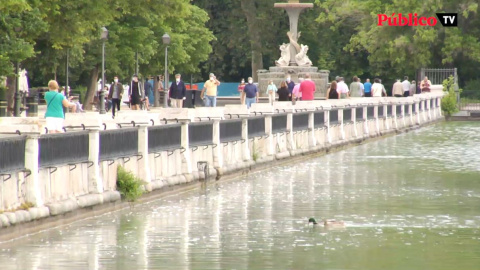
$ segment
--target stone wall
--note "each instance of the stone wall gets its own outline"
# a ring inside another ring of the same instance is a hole
[[[47,166],[40,165],[39,142],[44,135],[27,134],[25,148],[25,170],[7,171],[0,165],[0,228],[11,227],[26,222],[64,214],[80,209],[120,201],[120,195],[116,190],[116,171],[120,164],[146,182],[145,189],[149,191],[180,185],[204,179],[206,175],[198,168],[198,162],[208,162],[208,172],[211,179],[282,159],[325,151],[331,148],[364,141],[368,139],[417,127],[442,119],[440,104],[442,92],[403,98],[356,98],[341,100],[313,101],[297,102],[295,106],[288,102],[276,102],[272,107],[268,104],[255,104],[249,111],[239,105],[205,109],[164,109],[153,114],[124,112],[114,120],[87,114],[70,124],[90,126],[87,160],[75,162],[71,161]],[[119,124],[138,133],[138,140],[129,142],[127,146],[133,145],[135,154],[119,155],[106,159],[102,159],[100,138],[105,126],[120,129]],[[148,130],[154,127],[168,127],[180,124],[179,143],[174,149],[152,150]],[[234,140],[226,138],[220,124],[229,119],[239,119],[236,125],[241,131]],[[197,140],[205,134],[189,134],[193,124],[206,126],[212,129],[204,140]],[[35,206],[24,210],[19,210],[24,202]],[[39,130],[38,123],[34,129],[27,126],[27,130]],[[258,124],[249,126],[249,120]],[[65,146],[65,151],[69,151],[69,146]],[[194,144],[189,139],[196,139]]]

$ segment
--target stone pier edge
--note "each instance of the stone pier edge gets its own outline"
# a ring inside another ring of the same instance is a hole
[[[101,194],[89,194],[77,197],[76,200],[71,199],[51,204],[41,207],[36,207],[25,210],[0,214],[0,246],[4,245],[13,240],[25,238],[32,234],[38,233],[45,230],[63,226],[79,221],[128,208],[135,207],[135,204],[140,204],[183,193],[200,187],[205,183],[198,173],[177,175],[163,179],[168,185],[163,185],[159,188],[152,182],[152,191],[144,194],[138,201],[133,204],[122,200],[119,191],[107,191]],[[233,170],[222,172],[220,178],[216,180],[218,171],[211,175],[207,183],[215,182],[219,183],[233,180],[239,177],[271,168],[273,166],[291,165],[293,161],[307,160],[373,141],[418,129],[444,121],[443,116],[423,123],[398,129],[392,129],[365,137],[337,142],[304,150],[291,150],[289,156],[279,155],[268,156],[256,161],[251,160],[246,162],[242,162]],[[16,224],[6,227],[2,227],[2,218],[8,218],[4,215],[15,215],[24,219],[18,220]]]

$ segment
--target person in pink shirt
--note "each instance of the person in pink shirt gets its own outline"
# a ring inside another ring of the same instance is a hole
[[[301,83],[305,80],[303,78],[299,78],[299,83],[295,85],[292,91],[292,101],[302,100],[302,93],[299,92],[300,87]]]
[[[308,72],[305,76],[305,80],[300,84],[300,88],[299,91],[302,95],[302,99],[303,101],[307,100],[314,100],[314,94],[316,90],[316,88],[315,84],[311,79],[310,73],[309,75]]]

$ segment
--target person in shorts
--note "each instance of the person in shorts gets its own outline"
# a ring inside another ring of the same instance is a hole
[[[63,107],[69,108],[73,108],[77,105],[70,103],[62,93],[59,93],[59,85],[55,80],[51,80],[48,84],[49,91],[45,94],[44,98],[47,105],[47,109],[45,114],[46,122],[46,126],[49,133],[61,133],[63,130],[63,124],[65,116],[64,114]]]

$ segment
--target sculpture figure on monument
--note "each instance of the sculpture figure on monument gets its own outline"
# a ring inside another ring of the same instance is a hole
[[[281,56],[279,60],[275,61],[276,65],[279,66],[288,66],[290,61],[290,44],[285,44],[285,43],[281,45],[280,46]]]
[[[297,53],[295,56],[295,60],[298,66],[303,67],[308,67],[312,66],[312,61],[308,58],[307,54],[308,50],[309,49],[307,45],[299,45],[297,41],[300,36],[301,36],[301,32],[298,33],[297,37],[294,37],[291,32],[288,32],[287,35],[289,38],[290,42],[290,46],[294,47]]]

